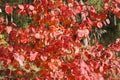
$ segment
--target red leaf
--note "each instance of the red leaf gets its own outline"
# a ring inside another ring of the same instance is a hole
[[[6,63],[7,65],[11,63],[11,59],[7,59]]]
[[[98,49],[100,52],[103,48],[103,46],[101,45],[100,46],[99,44]]]
[[[106,26],[107,25],[105,20],[104,22],[103,20],[104,25]]]
[[[18,5],[18,7],[19,9],[24,10],[24,6],[22,5]]]
[[[6,75],[9,75],[10,71],[8,68],[5,72]]]
[[[103,76],[99,73],[95,75],[96,79],[100,80],[104,80]]]
[[[65,73],[67,71],[68,67],[66,64],[62,64],[62,69]]]
[[[118,3],[120,3],[120,0],[114,0]]]
[[[34,10],[34,6],[33,5],[29,5],[29,9],[32,10]]]
[[[13,10],[13,7],[7,4],[5,7],[5,12],[8,14],[12,14]]]
[[[77,33],[78,31],[78,36],[81,37],[88,37],[89,33],[89,30],[87,29],[83,29],[85,30],[78,30]]]
[[[105,3],[104,5],[104,9],[107,10],[110,8],[108,3]]]
[[[41,55],[40,59],[41,57],[42,61],[46,61],[47,60],[47,56],[43,55]]]
[[[120,20],[120,11],[118,14],[117,12],[117,16]]]
[[[24,73],[22,71],[18,70],[17,73],[18,75],[22,75]]]
[[[40,34],[38,33],[36,33],[35,36],[36,39],[40,39]]]
[[[101,22],[97,22],[97,26],[98,28],[102,28],[102,26],[103,26]]]
[[[120,51],[120,39],[118,39],[120,38],[116,39],[116,43],[111,45],[111,49],[113,49],[115,51]]]
[[[61,6],[61,10],[64,11],[67,9],[67,6],[63,5],[65,6]]]
[[[8,49],[11,53],[12,52],[14,48],[11,46],[9,46]]]
[[[108,0],[104,0],[104,3],[108,3],[110,1]]]
[[[102,72],[104,71],[103,66],[100,66],[99,71]]]
[[[14,53],[14,55],[13,55],[16,60],[18,61],[21,66],[23,66],[23,62],[25,58],[24,57],[23,55],[19,55],[19,53]]]
[[[98,16],[98,14],[94,12],[90,12],[90,16],[91,20],[96,20],[96,19]]]
[[[31,50],[30,55],[30,60],[33,61],[34,61],[36,57],[38,54],[38,52],[33,53]]]
[[[3,26],[4,25],[0,24],[0,32],[4,31],[3,30]]]
[[[11,30],[12,32],[12,27],[8,26],[5,28],[5,29],[8,34],[10,34]]]
[[[120,9],[119,7],[115,7],[117,8],[113,8],[113,13],[115,14],[119,13]]]
[[[98,22],[99,21],[103,21],[107,16],[106,14],[102,13],[97,17]]]

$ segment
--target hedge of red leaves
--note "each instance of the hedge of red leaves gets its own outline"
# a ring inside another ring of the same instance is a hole
[[[7,47],[4,46],[6,45],[0,45],[0,58],[2,66],[4,66],[5,70],[0,70],[0,73],[4,74],[4,78],[5,80],[10,79],[34,80],[105,80],[107,79],[112,80],[116,80],[120,79],[120,59],[116,56],[118,51],[120,51],[120,39],[117,39],[115,43],[111,44],[107,47],[103,47],[102,44],[98,44],[96,41],[96,45],[90,46],[85,47],[80,41],[81,39],[88,38],[89,40],[89,34],[92,30],[93,25],[97,28],[102,28],[104,23],[104,25],[106,25],[110,23],[110,21],[107,17],[109,12],[115,14],[119,19],[120,17],[120,0],[114,0],[110,2],[112,0],[104,0],[104,10],[102,11],[98,14],[94,6],[91,6],[87,3],[83,3],[85,4],[75,1],[77,0],[65,0],[68,2],[66,3],[62,0],[36,0],[31,4],[20,4],[16,6],[11,6],[10,4],[6,4],[5,9],[6,14],[10,15],[12,14],[16,14],[16,13],[20,16],[28,16],[32,17],[33,20],[29,27],[24,29],[20,28],[17,27],[17,24],[12,23],[14,22],[9,22],[9,24],[6,24],[5,20],[2,16],[0,19],[0,33],[3,34],[7,34],[7,35],[4,39],[7,43]],[[79,14],[80,14],[82,15],[81,22],[77,22],[76,16]]]

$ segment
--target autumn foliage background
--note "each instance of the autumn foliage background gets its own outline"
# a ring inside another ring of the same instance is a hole
[[[120,0],[92,0],[94,1],[88,0],[32,0],[28,1],[24,0],[0,0],[0,79],[9,80],[120,80],[120,60],[119,56],[120,46],[120,33],[114,34],[114,36],[118,35],[113,42],[109,42],[110,40],[107,41],[111,44],[106,43],[103,37],[107,37],[107,32],[109,32],[109,27],[114,27],[111,29],[116,29],[120,30],[119,28],[120,10]],[[108,35],[112,36],[112,32]],[[112,26],[115,25],[115,27]]]

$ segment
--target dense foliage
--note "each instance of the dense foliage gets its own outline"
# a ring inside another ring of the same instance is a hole
[[[110,13],[120,18],[120,0],[103,0],[102,8],[98,11],[95,6],[90,4],[86,1],[78,0],[35,0],[31,3],[26,3],[14,5],[6,2],[4,6],[0,10],[1,13],[5,13],[8,17],[11,16],[9,21],[6,17],[0,17],[0,62],[1,66],[0,75],[4,77],[1,77],[6,80],[9,79],[13,79],[31,80],[29,79],[36,80],[108,80],[114,80],[120,79],[120,60],[117,56],[120,49],[120,39],[118,38],[114,44],[111,44],[105,47],[100,44],[95,40],[92,46],[88,44],[91,39],[90,35],[93,29],[100,29],[109,24],[110,24],[110,20],[108,14]],[[14,20],[12,20],[12,14],[16,14],[17,16],[22,18],[29,17],[31,21],[27,25],[27,27],[21,26],[19,24],[15,24]],[[0,3],[3,3],[2,0],[0,0]]]

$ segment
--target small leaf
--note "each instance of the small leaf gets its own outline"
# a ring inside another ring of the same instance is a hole
[[[14,53],[14,55],[13,55],[16,60],[18,61],[21,66],[23,66],[23,62],[25,58],[24,57],[23,55],[19,55],[19,53]]]
[[[78,32],[78,36],[81,37],[88,37],[89,33],[89,30],[88,29],[80,30],[80,29],[76,32]]]
[[[17,72],[18,75],[23,75],[23,72],[19,70]]]
[[[35,36],[36,39],[40,39],[40,34],[38,33],[36,33]]]
[[[0,7],[0,12],[1,14],[2,10]]]
[[[99,44],[98,49],[100,52],[103,48],[103,46],[101,45],[100,46]]]
[[[118,3],[120,3],[120,0],[114,0]]]
[[[34,61],[38,53],[38,52],[33,53],[31,50],[30,55],[30,60],[33,61]]]
[[[8,49],[11,53],[13,51],[13,47],[11,46],[9,46]]]
[[[19,6],[18,4],[18,8],[22,10],[24,10],[24,6],[20,4]]]
[[[108,0],[104,0],[104,3],[108,3],[110,1]]]
[[[46,61],[47,60],[47,56],[43,55],[41,55],[40,59],[41,57],[42,61]]]
[[[29,9],[32,10],[34,10],[34,6],[33,5],[29,5]]]
[[[65,11],[67,8],[65,5],[63,6],[61,6],[61,10]]]
[[[102,72],[104,71],[103,66],[100,66],[99,71]]]
[[[110,20],[108,19],[106,19],[107,24],[110,24]]]
[[[13,10],[13,7],[8,4],[5,6],[5,12],[8,14],[12,14]]]
[[[10,34],[11,30],[12,32],[12,27],[8,26],[5,28],[5,29],[8,34]]]
[[[98,22],[97,25],[98,28],[102,28],[102,26],[103,26],[101,22]]]
[[[120,11],[118,14],[117,12],[117,16],[120,20]]]

